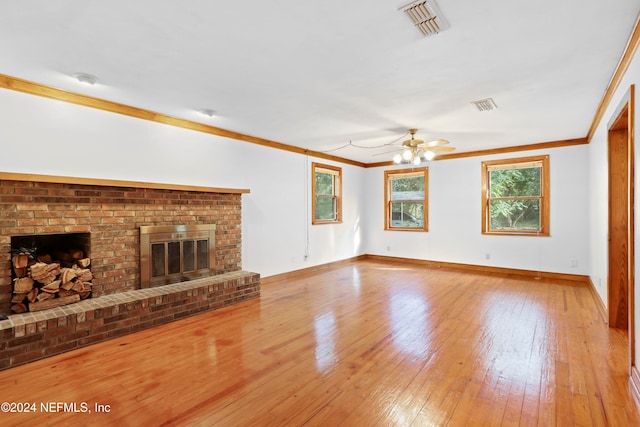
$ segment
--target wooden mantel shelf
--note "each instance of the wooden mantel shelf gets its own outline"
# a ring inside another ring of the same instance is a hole
[[[197,186],[177,184],[141,182],[137,181],[114,180],[108,179],[89,178],[58,176],[18,173],[4,172],[0,172],[0,180],[39,182],[70,184],[124,187],[157,189],[190,191],[214,193],[228,193],[239,194],[250,193],[250,189],[237,189]]]

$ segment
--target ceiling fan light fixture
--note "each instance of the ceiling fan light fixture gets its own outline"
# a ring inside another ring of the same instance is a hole
[[[436,154],[432,151],[427,150],[427,151],[424,152],[424,156],[427,161],[432,161]]]
[[[408,164],[419,165],[424,162],[430,162],[439,154],[443,152],[450,152],[455,150],[455,147],[446,146],[450,141],[443,139],[438,139],[426,142],[420,139],[416,139],[415,136],[417,129],[409,129],[409,133],[411,134],[411,138],[402,142],[402,146],[397,150],[403,150],[399,153],[396,153],[393,157],[393,164]]]

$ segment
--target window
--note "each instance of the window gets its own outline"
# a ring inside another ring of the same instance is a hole
[[[401,170],[385,171],[385,230],[427,231],[428,206],[427,202],[428,180],[428,168],[415,168]]]
[[[522,158],[482,162],[482,233],[487,234],[549,235],[549,156],[537,156]]]
[[[342,168],[316,163],[312,163],[312,224],[338,223],[342,220],[341,204],[341,192]]]

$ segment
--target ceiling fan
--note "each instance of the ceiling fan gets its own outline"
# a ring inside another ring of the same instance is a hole
[[[409,133],[411,134],[411,138],[402,142],[402,153],[396,154],[393,158],[394,164],[407,163],[411,163],[417,165],[424,161],[430,161],[438,154],[444,152],[451,152],[455,150],[455,147],[447,146],[450,142],[444,139],[439,139],[427,142],[415,138],[416,129],[409,129]]]

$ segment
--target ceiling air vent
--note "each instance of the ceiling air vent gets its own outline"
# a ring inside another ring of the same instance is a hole
[[[497,108],[497,106],[492,98],[488,98],[480,100],[470,102],[474,104],[479,111],[489,111],[493,110]]]
[[[403,6],[398,9],[404,12],[409,18],[416,28],[418,28],[425,37],[427,36],[434,35],[448,28],[450,24],[448,24],[434,0],[417,0]]]

